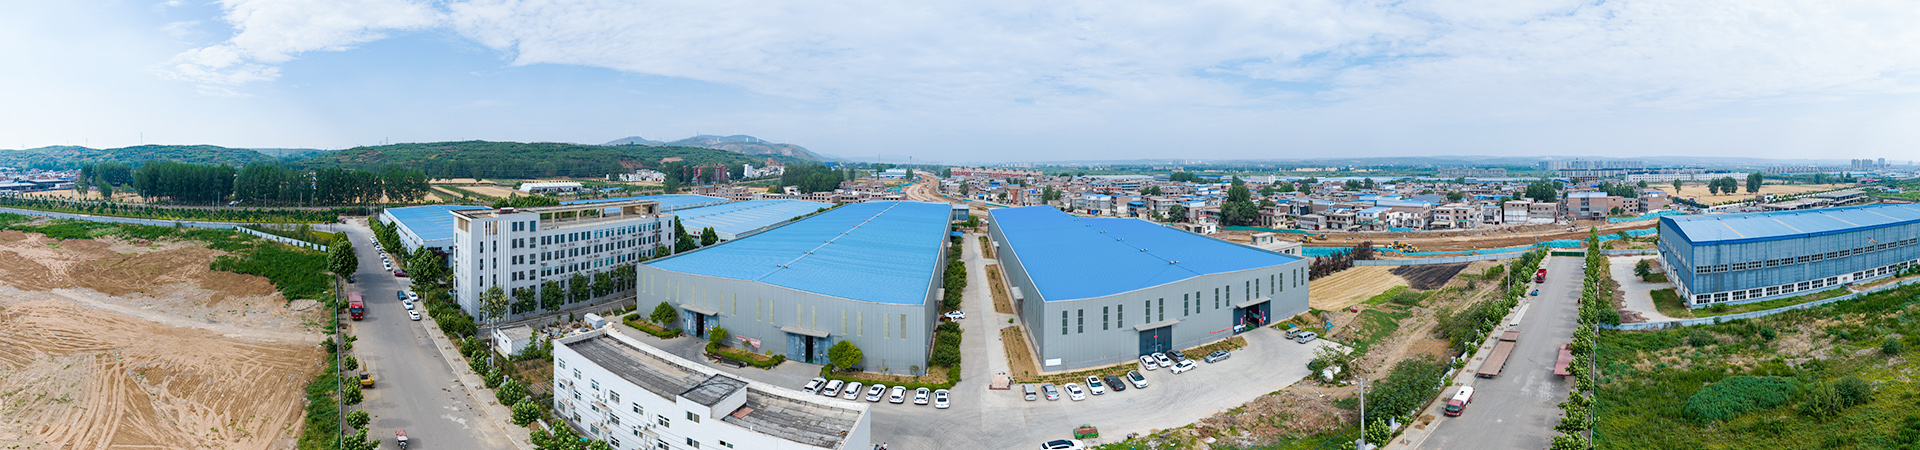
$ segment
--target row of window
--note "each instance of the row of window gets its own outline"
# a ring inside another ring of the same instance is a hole
[[[1126,327],[1124,305],[1101,306],[1101,331]],[[1077,309],[1071,316],[1067,310],[1062,312],[1062,335],[1085,332],[1085,309]],[[1275,292],[1283,292],[1290,284],[1296,288],[1305,278],[1302,269],[1292,270],[1294,281],[1289,283],[1285,274],[1270,274],[1265,286],[1275,288]],[[1165,297],[1154,300],[1147,300],[1143,306],[1145,322],[1166,321]],[[1202,312],[1204,308],[1201,291],[1190,294],[1182,294],[1181,303],[1181,318]],[[1213,297],[1213,309],[1218,310],[1233,303],[1233,292],[1231,284],[1220,288],[1214,288]],[[1250,299],[1260,298],[1263,289],[1262,280],[1256,277],[1243,283],[1243,293],[1251,293]]]
[[[1812,280],[1767,287],[1694,295],[1694,303],[1698,304],[1745,300],[1751,298],[1761,298],[1819,289],[1841,284],[1839,276]],[[1915,264],[1915,261],[1904,261],[1899,263],[1860,271],[1852,273],[1849,279],[1856,282],[1870,278],[1897,273]]]
[[[1778,267],[1788,265],[1812,263],[1841,258],[1914,245],[1920,242],[1920,238],[1911,238],[1903,240],[1876,244],[1845,250],[1760,261],[1753,261],[1695,267],[1695,274],[1722,273],[1726,272]]]
[[[591,405],[590,409],[605,416],[607,425],[621,426],[621,416],[613,409],[602,410],[598,405]],[[663,429],[672,428],[671,419],[663,415],[654,415],[654,422]],[[609,388],[606,392],[607,403],[617,407],[621,402],[619,394]],[[644,420],[647,416],[645,409],[636,401],[630,405],[633,414]],[[686,411],[686,420],[692,423],[702,422],[700,415],[692,411]],[[605,436],[609,445],[616,449],[621,448],[618,436]],[[662,450],[669,449],[669,444],[662,437],[655,440],[655,448]],[[634,436],[642,436],[643,426],[639,423],[633,423],[630,430]],[[692,437],[685,437],[687,448],[700,448],[700,442]],[[584,401],[579,391],[562,386],[562,390],[568,390],[575,401]],[[600,392],[600,386],[597,380],[588,380],[591,391]],[[572,370],[572,378],[579,381],[583,376],[578,368]],[[717,443],[726,448],[734,448],[733,444],[720,439]],[[588,432],[598,437],[599,430],[591,426],[587,426]],[[565,361],[556,359],[556,363],[560,369],[565,369]],[[581,421],[577,413],[572,418],[577,422]]]

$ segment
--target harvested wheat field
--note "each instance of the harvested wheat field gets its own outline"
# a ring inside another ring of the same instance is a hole
[[[1410,286],[1409,281],[1390,272],[1395,266],[1356,266],[1310,282],[1309,303],[1311,308],[1323,310],[1336,310],[1360,303],[1395,286]]]
[[[0,343],[0,431],[0,442],[19,449],[197,448],[242,449],[288,448],[302,423],[304,386],[320,368],[325,352],[316,345],[322,338],[313,327],[326,313],[307,300],[290,307],[263,277],[208,270],[208,263],[219,253],[190,242],[128,242],[117,238],[54,240],[39,234],[0,230]]]
[[[1705,182],[1685,182],[1681,190],[1671,193],[1673,197],[1697,199],[1701,202],[1710,204],[1730,201],[1751,199],[1758,195],[1765,194],[1773,194],[1780,196],[1819,191],[1824,191],[1852,187],[1851,185],[1831,184],[1797,184],[1793,185],[1775,184],[1763,184],[1757,193],[1748,193],[1745,188],[1745,178],[1736,176],[1741,184],[1740,189],[1733,193],[1723,194],[1709,194]],[[1651,186],[1665,190],[1671,190],[1673,186],[1669,183],[1664,185],[1655,184]]]

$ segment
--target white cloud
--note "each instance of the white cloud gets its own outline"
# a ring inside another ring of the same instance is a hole
[[[409,0],[222,0],[223,20],[234,27],[234,36],[223,42],[182,52],[172,58],[159,69],[160,73],[171,78],[198,83],[211,90],[224,91],[234,86],[277,78],[279,71],[277,66],[304,52],[346,50],[356,45],[384,38],[387,31],[421,29],[435,26],[443,20],[443,15],[426,2]]]

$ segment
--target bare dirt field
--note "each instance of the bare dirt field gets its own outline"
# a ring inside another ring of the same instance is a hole
[[[307,300],[290,307],[264,278],[206,269],[218,252],[186,242],[137,242],[108,238],[100,240],[53,240],[39,234],[0,230],[0,343],[0,430],[0,441],[21,449],[188,448],[253,449],[288,448],[302,422],[303,386],[318,369],[324,354],[315,325],[326,313]]]
[[[1410,266],[1395,266],[1388,272],[1407,280],[1411,289],[1424,290],[1432,290],[1442,287],[1463,269],[1467,267],[1467,263],[1418,265]]]
[[[1504,226],[1464,231],[1370,232],[1334,232],[1322,233],[1327,239],[1314,241],[1307,246],[1325,246],[1350,247],[1366,241],[1372,241],[1377,249],[1395,241],[1412,244],[1421,252],[1476,250],[1515,247],[1556,239],[1586,239],[1589,227],[1599,227],[1603,235],[1621,231],[1655,227],[1657,222],[1647,221],[1608,223],[1600,221],[1579,221],[1571,225],[1538,225]],[[1231,241],[1245,243],[1250,241],[1250,235],[1258,231],[1227,230],[1216,236]],[[1397,254],[1383,252],[1381,256],[1391,258]],[[1282,235],[1288,239],[1298,236]]]
[[[513,189],[495,186],[465,186],[461,188],[484,196],[497,197],[507,197],[515,195],[520,195],[525,194]]]
[[[1406,279],[1392,273],[1393,266],[1356,266],[1310,282],[1309,301],[1311,308],[1323,310],[1336,310],[1360,303],[1395,286],[1407,286],[1411,283]]]
[[[995,312],[1009,314],[1015,314],[1010,294],[998,272],[998,265],[990,264],[986,266],[987,276],[990,282]]]
[[[1705,182],[1692,182],[1684,183],[1682,189],[1672,193],[1672,197],[1683,198],[1693,198],[1702,203],[1711,204],[1730,201],[1751,199],[1758,195],[1764,194],[1789,195],[1810,192],[1831,190],[1851,187],[1851,185],[1829,184],[1797,184],[1793,185],[1773,184],[1763,184],[1759,192],[1755,193],[1747,193],[1744,188],[1745,179],[1741,178],[1742,187],[1737,192],[1729,194],[1709,194]],[[1652,186],[1663,189],[1671,189],[1673,185],[1669,183],[1663,186],[1656,185]]]

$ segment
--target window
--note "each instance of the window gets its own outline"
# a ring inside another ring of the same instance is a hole
[[[1215,306],[1217,310],[1221,307],[1220,302],[1221,299],[1220,294],[1220,289],[1216,288],[1214,291],[1215,296],[1214,294]]]
[[[733,444],[729,443],[725,441],[719,441],[719,444],[725,447],[730,448],[734,448]]]
[[[695,413],[689,410],[686,414],[689,422],[696,423],[700,422],[699,416]]]
[[[1232,295],[1231,286],[1227,285],[1225,288],[1225,298],[1230,304],[1232,300]]]
[[[578,369],[574,369],[572,373],[573,377],[573,378],[577,379],[581,378],[581,373]]]
[[[1062,310],[1062,335],[1068,335],[1069,319],[1069,312]]]
[[[662,427],[670,427],[670,420],[662,415],[660,416],[656,416],[658,424]]]
[[[597,381],[598,380],[589,380],[590,382],[590,388],[595,391],[599,391],[600,387]]]
[[[617,449],[620,445],[618,438],[609,437],[608,443],[612,447]]]
[[[1165,311],[1164,298],[1160,298],[1158,301],[1158,316],[1159,320],[1164,321],[1166,320],[1165,315]]]
[[[1084,309],[1078,309],[1077,312],[1077,333],[1084,333],[1084,323],[1085,325]]]
[[[1124,305],[1115,305],[1116,315],[1116,322],[1118,327],[1125,328],[1124,321]]]
[[[1110,319],[1109,311],[1110,307],[1102,307],[1102,330],[1104,331],[1109,330],[1109,317]]]
[[[558,367],[562,369],[565,369],[565,364],[564,360],[557,360],[556,362]]]
[[[620,397],[618,393],[608,390],[609,397],[610,403],[616,404],[620,402]]]
[[[700,443],[689,436],[686,440],[687,446],[690,448],[695,448],[695,449],[699,448]]]
[[[637,415],[644,417],[644,412],[642,407],[636,403],[632,405],[632,411]]]
[[[1189,300],[1185,294],[1183,294],[1181,305],[1182,307],[1182,316],[1184,317],[1190,315],[1189,310]]]

